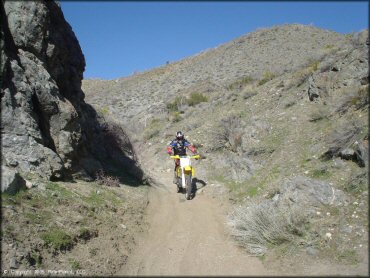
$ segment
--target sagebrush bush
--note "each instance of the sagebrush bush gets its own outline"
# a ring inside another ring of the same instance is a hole
[[[326,109],[323,108],[319,108],[315,110],[310,114],[310,117],[309,121],[312,122],[316,122],[324,119],[328,119],[329,115],[329,111]]]
[[[173,102],[169,103],[168,102],[166,106],[169,111],[178,111],[180,107],[184,104],[185,104],[185,99],[183,97],[177,96]]]
[[[213,135],[214,141],[214,149],[227,148],[236,153],[242,145],[243,131],[241,127],[241,121],[240,117],[235,115],[231,115],[221,120],[218,127],[215,131]]]
[[[271,200],[260,204],[252,203],[247,206],[237,208],[229,218],[229,224],[232,229],[232,234],[240,244],[242,246],[246,248],[248,252],[254,255],[264,255],[270,246],[275,246],[286,242],[290,242],[294,241],[296,237],[302,235],[306,217],[306,214],[304,210],[298,206],[291,207],[287,206],[279,206]]]
[[[189,97],[185,98],[186,97],[177,96],[173,102],[167,103],[166,107],[167,107],[168,110],[172,112],[176,112],[180,110],[180,109],[183,105],[194,106],[202,102],[208,102],[208,100],[207,96],[203,95],[202,93],[194,92],[192,93],[191,93]]]
[[[319,70],[318,69],[320,64],[320,61],[316,60],[312,60],[314,61],[311,61],[308,67],[309,68],[313,71]]]
[[[230,90],[239,89],[248,84],[252,83],[255,80],[251,77],[249,76],[245,76],[233,82],[227,86],[227,89]]]
[[[172,122],[175,122],[173,123],[181,121],[182,119],[180,112],[176,111],[174,112],[172,112],[171,117],[170,116]]]
[[[150,123],[145,129],[144,134],[143,136],[145,140],[148,140],[153,138],[159,135],[162,128],[162,125],[160,120],[158,119],[153,119]]]
[[[266,71],[263,76],[263,77],[258,83],[258,85],[262,85],[275,78],[275,74],[269,71]]]
[[[293,87],[294,86],[298,87],[304,83],[313,73],[319,69],[320,61],[316,60],[311,60],[306,68],[303,69],[295,72],[291,81],[287,86],[287,89],[289,89]]]
[[[367,107],[369,103],[369,85],[365,85],[365,86],[356,87],[342,88],[339,92],[341,96],[341,98],[337,107],[336,112],[340,114],[344,114],[345,113],[352,107],[356,109],[361,109]]]
[[[187,104],[190,106],[194,106],[202,102],[207,102],[208,100],[208,98],[201,93],[193,92],[187,100]]]

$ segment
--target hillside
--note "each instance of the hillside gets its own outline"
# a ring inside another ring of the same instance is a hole
[[[156,181],[171,174],[173,163],[167,156],[165,149],[177,130],[182,130],[190,141],[195,143],[206,159],[197,163],[197,178],[208,184],[198,192],[217,199],[230,201],[238,209],[230,210],[228,222],[235,239],[250,253],[261,257],[271,267],[276,258],[286,271],[294,273],[294,263],[310,262],[313,266],[318,260],[332,264],[344,264],[353,269],[352,274],[366,274],[368,263],[367,249],[368,243],[368,191],[367,187],[368,167],[368,31],[344,35],[310,26],[294,24],[279,26],[250,33],[233,41],[180,61],[128,77],[112,80],[83,80],[82,87],[88,101],[105,117],[124,127],[132,142],[144,171]]]
[[[190,275],[349,275],[368,276],[368,116],[369,94],[368,57],[368,31],[344,35],[310,26],[295,24],[262,29],[180,61],[117,80],[83,80],[85,59],[73,30],[64,17],[59,1],[1,1],[1,126],[2,148],[1,199],[1,267],[3,276]],[[172,180],[173,162],[166,153],[167,144],[179,129],[184,131],[187,138],[197,146],[203,159],[195,161],[194,196],[190,201],[177,192]]]
[[[81,81],[85,67],[85,59],[71,26],[66,22],[59,4],[53,1],[0,1],[1,25],[0,35],[1,55],[1,204],[1,276],[25,276],[86,274],[108,275],[116,272],[125,261],[135,243],[134,237],[145,224],[142,218],[147,202],[148,187],[142,186],[145,178],[136,160],[130,141],[121,128],[105,121],[84,99],[84,94],[81,89]]]

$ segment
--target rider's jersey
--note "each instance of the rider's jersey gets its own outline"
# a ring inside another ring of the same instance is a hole
[[[186,154],[186,148],[192,146],[186,139],[180,140],[176,139],[172,141],[169,146],[172,147],[175,156],[176,155],[185,156]]]

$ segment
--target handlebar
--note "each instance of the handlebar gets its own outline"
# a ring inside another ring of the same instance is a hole
[[[182,157],[188,157],[196,159],[200,159],[201,157],[199,154],[198,155],[186,156],[182,156],[176,155],[170,156],[171,158],[176,159],[180,159]]]

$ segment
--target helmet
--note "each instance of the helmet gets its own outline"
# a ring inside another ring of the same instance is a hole
[[[180,140],[184,139],[184,134],[180,131],[179,130],[176,134],[176,138]]]

